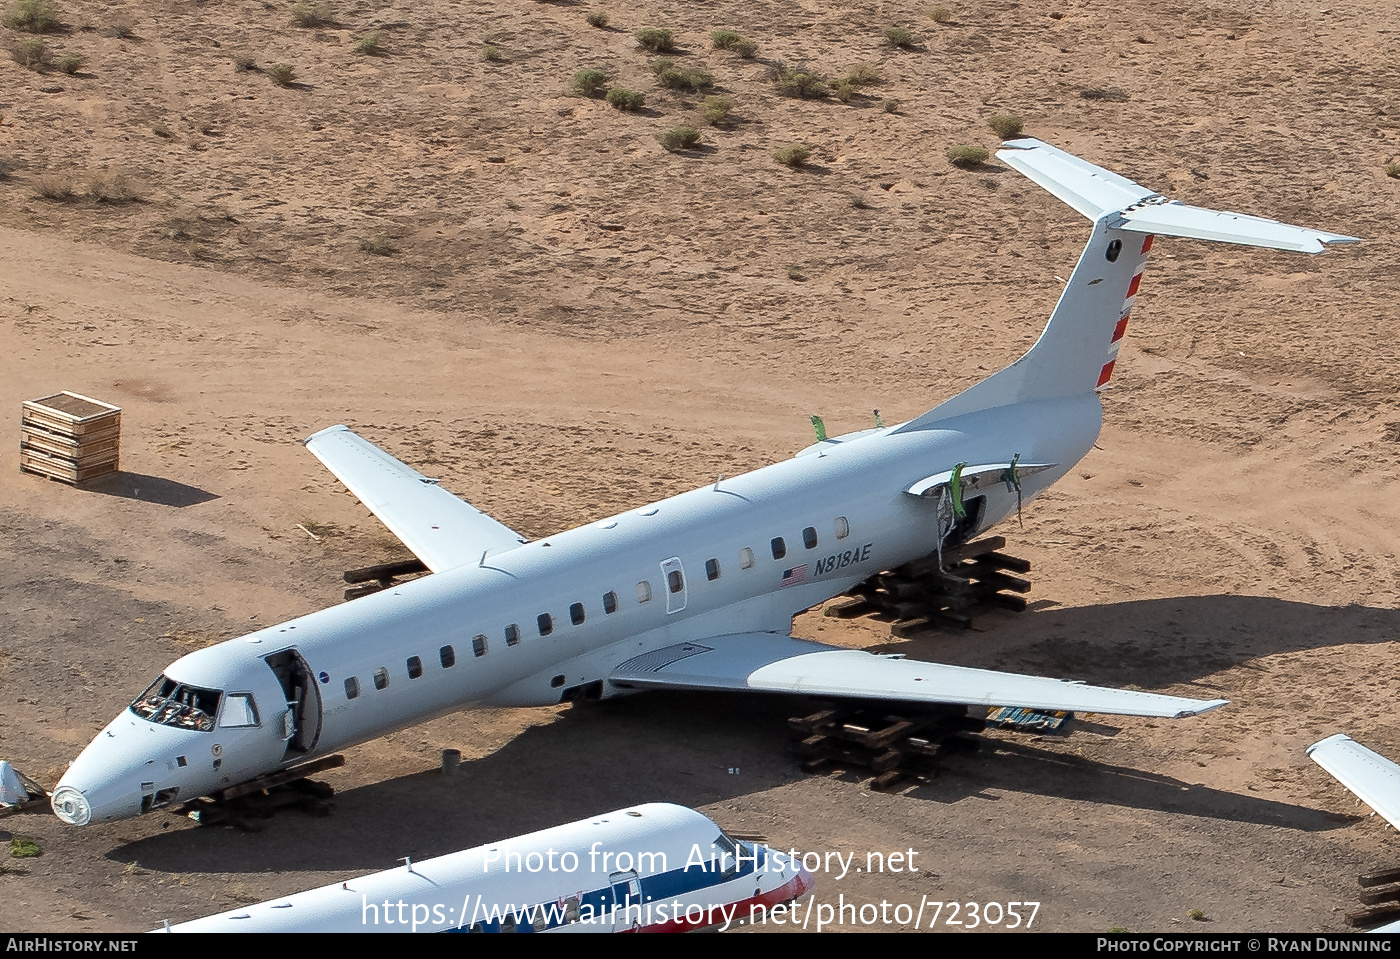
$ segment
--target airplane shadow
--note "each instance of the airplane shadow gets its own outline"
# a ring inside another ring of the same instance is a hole
[[[552,721],[531,727],[495,751],[463,762],[455,777],[442,776],[429,756],[422,772],[344,789],[336,796],[334,813],[323,820],[282,812],[252,836],[225,829],[178,829],[116,846],[106,858],[166,872],[328,870],[349,874],[387,868],[401,857],[428,858],[641,802],[666,801],[698,807],[768,791],[806,778],[789,749],[788,718],[811,710],[809,701],[768,694],[655,692],[559,710]],[[1400,611],[1357,606],[1329,607],[1260,597],[1212,596],[1140,601],[1074,609],[1052,608],[1003,619],[989,616],[985,633],[920,639],[891,646],[916,658],[1152,688],[1196,683],[1222,670],[1269,654],[1347,644],[1386,642],[1400,631]],[[1355,818],[1085,758],[1002,735],[984,737],[981,751],[948,759],[939,776],[905,792],[901,798],[944,805],[1009,798],[987,792],[1016,793],[1308,833],[1340,828]],[[1200,696],[1230,695],[1230,691],[1203,685]],[[1098,722],[1090,730],[1113,733],[1115,727]]]
[[[87,491],[131,499],[138,499],[163,505],[181,508],[218,499],[218,495],[196,487],[159,477],[124,471],[120,471],[84,484],[82,488]]]

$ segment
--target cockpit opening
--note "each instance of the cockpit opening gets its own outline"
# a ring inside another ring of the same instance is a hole
[[[131,711],[140,717],[157,724],[199,731],[212,731],[222,692],[195,687],[180,683],[161,675],[130,706]]]

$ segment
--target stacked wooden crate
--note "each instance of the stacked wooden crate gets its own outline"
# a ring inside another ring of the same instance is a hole
[[[81,395],[66,391],[23,403],[21,430],[20,470],[76,484],[119,470],[121,408]]]

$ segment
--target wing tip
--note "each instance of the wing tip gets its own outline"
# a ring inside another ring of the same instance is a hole
[[[1306,748],[1305,752],[1309,757],[1313,756],[1314,751],[1326,746],[1353,741],[1350,736],[1344,733],[1339,733],[1323,739],[1313,744]]]
[[[313,441],[323,436],[337,432],[345,431],[349,431],[348,426],[341,424],[337,424],[318,431],[314,433],[302,440],[303,445],[309,447]]]
[[[1230,700],[1219,699],[1215,700],[1202,702],[1200,706],[1178,712],[1173,718],[1186,718],[1213,711],[1225,705],[1229,704]]]

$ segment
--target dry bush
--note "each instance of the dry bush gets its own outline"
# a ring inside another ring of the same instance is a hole
[[[1006,114],[992,115],[988,120],[988,124],[1001,140],[1007,140],[1017,138],[1023,131],[1023,120],[1018,116]]]
[[[699,90],[713,85],[714,80],[713,75],[703,69],[677,67],[671,58],[661,58],[653,62],[652,69],[659,85],[669,89],[688,90]]]
[[[796,168],[803,166],[811,156],[811,149],[801,145],[789,145],[774,152],[774,159],[781,164],[789,167]]]
[[[744,37],[730,48],[730,51],[745,59],[753,59],[758,53],[759,47],[756,41]]]
[[[901,106],[901,101],[897,99],[885,99],[881,105],[883,112],[890,114],[898,114]]]
[[[736,31],[725,29],[712,31],[711,36],[712,45],[714,49],[730,50],[744,38]]]
[[[645,103],[645,95],[638,91],[633,91],[620,87],[613,87],[606,93],[606,101],[617,110],[632,112],[641,110]]]
[[[73,198],[75,194],[73,178],[67,175],[55,174],[44,174],[36,179],[33,186],[33,192],[40,198],[57,201],[65,201]]]
[[[269,66],[263,71],[274,84],[283,87],[291,86],[296,81],[296,74],[294,68],[287,64],[278,63]]]
[[[169,127],[162,121],[158,121],[152,124],[151,129],[154,134],[162,138],[168,139],[173,137],[173,133]]]
[[[883,36],[885,43],[892,47],[904,49],[913,48],[916,44],[916,40],[912,32],[905,27],[897,26],[891,26],[884,29]]]
[[[88,61],[87,57],[76,54],[67,54],[58,59],[56,65],[60,72],[69,75],[75,75],[87,65]]]
[[[987,149],[977,146],[964,144],[950,147],[946,152],[947,158],[952,165],[964,169],[972,169],[986,162],[990,155]]]
[[[59,29],[60,25],[55,8],[46,0],[16,0],[6,8],[0,22],[6,27],[23,32],[36,33],[46,33]]]
[[[843,79],[850,84],[857,86],[871,85],[880,83],[883,79],[880,69],[876,64],[868,63],[861,63],[853,66],[848,70]]]
[[[380,256],[391,256],[399,251],[385,234],[377,234],[373,237],[361,240],[359,245],[362,252]],[[313,524],[303,524],[310,528]]]
[[[486,62],[496,63],[504,61],[504,57],[499,48],[491,44],[484,44],[481,51],[481,59]]]
[[[1386,163],[1383,168],[1386,175],[1392,178],[1400,178],[1400,163]]]
[[[256,70],[256,63],[253,57],[246,55],[239,55],[234,57],[233,61],[236,71],[243,72]]]
[[[934,22],[942,24],[949,23],[952,17],[951,11],[946,7],[938,6],[932,8],[928,11],[928,15]]]
[[[372,56],[381,54],[383,51],[380,34],[376,32],[371,32],[357,41],[354,47],[354,52],[364,55]]]
[[[605,94],[609,78],[605,71],[599,69],[591,68],[578,71],[574,75],[572,85],[572,91],[575,95],[593,98],[598,98]]]
[[[726,122],[732,110],[732,102],[723,96],[711,96],[706,98],[701,107],[702,116],[709,125],[718,126]]]
[[[87,192],[90,198],[101,203],[122,204],[136,202],[142,199],[142,194],[130,177],[121,173],[104,173],[96,176],[89,182]]]
[[[668,30],[653,28],[645,28],[636,32],[635,36],[640,47],[651,53],[667,53],[672,52],[676,49],[672,33]]]
[[[699,142],[701,135],[700,131],[692,127],[682,126],[658,135],[658,140],[666,150],[673,152],[692,147]]]
[[[780,62],[775,62],[768,68],[768,76],[779,93],[784,96],[795,98],[818,99],[825,96],[828,91],[828,82],[826,77],[803,64],[799,64],[790,67]]]
[[[44,41],[36,37],[13,40],[9,46],[10,57],[17,63],[30,70],[39,71],[45,70],[52,65],[51,54]]]
[[[327,2],[313,3],[299,2],[292,7],[290,13],[294,24],[301,27],[310,28],[329,26],[335,24],[335,13],[334,6]]]
[[[586,15],[586,22],[591,26],[598,28],[605,28],[609,21],[609,17],[606,13],[600,12],[591,12]]]

